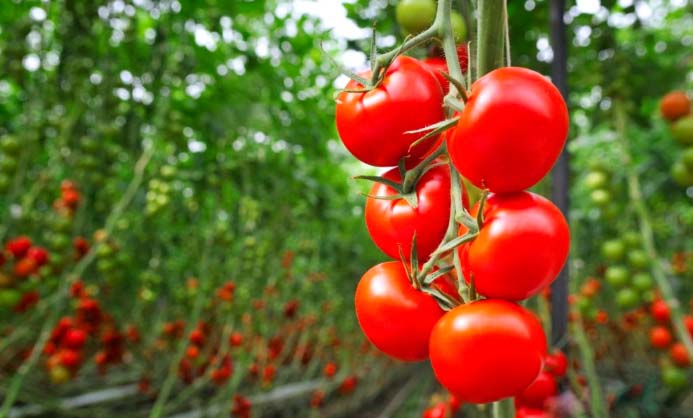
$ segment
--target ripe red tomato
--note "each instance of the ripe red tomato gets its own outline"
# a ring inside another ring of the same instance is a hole
[[[469,281],[472,274],[477,291],[486,297],[513,300],[520,300],[535,295],[555,279],[567,259],[570,237],[568,225],[560,210],[544,197],[528,192],[519,192],[510,194],[492,194],[488,197],[484,211],[484,222],[478,236],[471,242],[458,247],[465,277]],[[468,230],[462,225],[459,233],[464,233]],[[478,205],[472,211],[472,215],[476,216]]]
[[[431,70],[436,77],[443,91],[444,95],[449,92],[449,81],[439,72],[449,73],[445,57],[433,56],[422,60],[429,70]],[[460,67],[463,73],[466,73],[468,68],[468,54],[466,46],[464,44],[457,46],[457,51]]]
[[[540,409],[544,408],[546,401],[550,398],[557,395],[558,391],[558,386],[554,376],[547,372],[541,372],[537,378],[519,395],[515,399],[516,405]]]
[[[667,328],[660,326],[656,326],[650,330],[650,334],[649,336],[651,345],[657,349],[666,349],[671,344],[672,340],[672,336],[670,332]]]
[[[516,410],[515,418],[550,418],[554,417],[551,414],[540,409],[537,409],[521,407]]]
[[[445,402],[441,402],[425,410],[421,418],[447,418],[447,406]]]
[[[427,133],[410,134],[406,132],[426,127],[444,119],[442,91],[434,75],[419,61],[411,57],[399,56],[389,68],[383,80],[379,86],[369,92],[353,93],[343,92],[338,96],[336,108],[336,123],[338,132],[345,146],[357,159],[374,166],[396,166],[404,156],[409,161],[418,161],[436,142],[435,136],[410,149],[411,145]],[[352,80],[347,85],[346,89],[359,89],[364,87]],[[364,77],[369,78],[371,73],[364,73]]]
[[[690,333],[691,338],[693,338],[693,317],[689,315],[685,315],[683,319],[685,327],[687,328],[689,335]]]
[[[27,252],[26,257],[34,260],[37,266],[40,267],[44,265],[48,262],[49,256],[48,252],[45,248],[36,246],[30,248]]]
[[[568,112],[560,92],[543,75],[527,69],[516,67],[506,67],[492,71],[475,82],[454,133],[448,140],[448,149],[451,159],[462,175],[478,187],[495,192],[507,192],[523,190],[535,184],[547,174],[556,161],[565,143],[568,130]]]
[[[432,168],[421,177],[415,189],[419,206],[413,208],[405,199],[389,200],[367,197],[365,208],[365,221],[372,240],[388,256],[396,259],[400,258],[400,247],[407,260],[411,252],[411,243],[415,232],[418,259],[426,260],[444,238],[450,214],[450,187],[451,182],[449,169],[447,165]],[[392,187],[376,182],[370,191],[370,196],[392,196],[398,194]],[[383,177],[398,183],[402,181],[398,168],[386,172]],[[466,193],[463,188],[463,204],[468,205]]]
[[[671,346],[669,353],[672,360],[677,366],[684,368],[688,367],[692,364],[688,352],[683,344],[678,342]]]
[[[428,358],[429,337],[435,324],[445,313],[431,296],[413,288],[406,274],[404,266],[398,261],[380,263],[367,271],[361,279],[357,287],[355,298],[356,314],[360,325],[367,338],[380,350],[390,356],[403,361],[419,361]]]
[[[78,350],[82,348],[86,342],[87,336],[86,332],[82,330],[77,328],[73,328],[66,332],[63,338],[63,344],[68,348]]]
[[[448,312],[434,327],[430,340],[430,360],[435,374],[439,382],[463,402],[486,403],[517,395],[523,391],[540,373],[547,348],[546,339],[540,322],[531,312],[512,302],[494,299],[487,299],[472,303],[461,305]]]
[[[560,350],[557,350],[550,354],[546,356],[544,370],[548,372],[557,377],[564,377],[567,371],[568,363],[566,355]]]
[[[24,257],[32,245],[31,239],[25,236],[19,236],[10,241],[6,245],[6,250],[12,254],[14,258],[18,259]]]
[[[650,312],[652,316],[657,322],[664,323],[668,323],[670,320],[670,310],[667,304],[663,300],[659,299],[653,302],[650,308]]]

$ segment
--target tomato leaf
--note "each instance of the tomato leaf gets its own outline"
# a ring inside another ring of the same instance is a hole
[[[353,177],[353,179],[362,180],[366,180],[375,182],[383,184],[388,186],[392,188],[396,191],[401,194],[402,192],[402,188],[401,184],[389,179],[379,176],[374,176],[361,175]]]

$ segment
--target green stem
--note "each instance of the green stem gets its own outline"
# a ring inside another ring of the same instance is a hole
[[[513,398],[508,398],[492,403],[492,418],[515,418],[515,409],[514,402]]]
[[[477,79],[489,72],[504,65],[504,41],[505,25],[504,6],[505,0],[478,0],[478,10],[479,16],[477,30]]]
[[[454,35],[451,22],[451,17],[452,0],[440,0],[438,6],[436,21],[439,25],[439,34],[443,41],[442,43],[448,71],[451,77],[460,83],[464,83],[464,78],[462,70],[459,63]],[[456,98],[457,92],[456,86],[450,82],[450,90],[447,97]],[[459,93],[466,95],[464,90]]]
[[[442,142],[440,146],[420,163],[415,167],[407,171],[402,183],[402,194],[407,194],[413,191],[419,178],[427,167],[431,163],[437,158],[445,154],[446,152],[446,143]]]
[[[627,171],[626,175],[630,200],[638,218],[640,232],[643,242],[643,246],[651,261],[651,272],[665,302],[670,309],[673,327],[679,341],[683,343],[693,363],[693,342],[684,322],[680,303],[671,287],[664,268],[660,260],[654,241],[654,235],[651,224],[649,212],[641,192],[641,187],[638,176],[634,168],[627,135],[627,116],[622,103],[617,100],[614,104],[614,115],[618,138],[621,148],[621,157],[623,164]]]
[[[594,355],[590,344],[584,330],[584,326],[581,319],[578,316],[572,327],[572,334],[581,356],[582,368],[585,373],[590,393],[590,409],[592,418],[609,418],[608,409],[605,402],[599,378],[596,371]]]

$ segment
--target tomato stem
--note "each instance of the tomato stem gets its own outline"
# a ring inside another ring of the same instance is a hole
[[[487,73],[504,65],[504,34],[507,24],[504,13],[505,7],[505,0],[478,0],[478,10],[479,16],[477,28],[477,78],[481,77]]]
[[[492,408],[492,418],[514,418],[515,414],[515,409],[514,402],[513,398],[507,398],[493,403]]]

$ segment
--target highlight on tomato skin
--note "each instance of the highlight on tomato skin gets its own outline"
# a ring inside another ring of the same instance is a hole
[[[430,362],[437,380],[448,390],[462,402],[487,403],[518,395],[535,380],[541,371],[547,351],[546,337],[541,324],[534,314],[522,307],[512,302],[495,299],[486,299],[458,306],[447,313],[434,327],[430,340]]]
[[[500,193],[519,191],[529,188],[546,176],[557,160],[567,138],[569,122],[567,107],[558,89],[542,75],[529,69],[518,67],[503,67],[490,72],[472,84],[468,99],[457,123],[454,134],[448,138],[447,144],[451,160],[462,176],[479,188]]]
[[[427,133],[412,134],[407,132],[424,128],[444,120],[442,89],[435,77],[419,60],[405,56],[399,56],[388,68],[382,82],[375,88],[367,92],[343,92],[338,95],[336,109],[336,124],[339,135],[345,146],[354,157],[367,164],[380,167],[395,167],[403,157],[409,162],[418,161],[436,142],[436,137],[428,138],[410,149],[411,145]],[[346,86],[347,90],[364,89],[361,85],[352,79]],[[371,75],[367,72],[361,75],[369,79]]]

